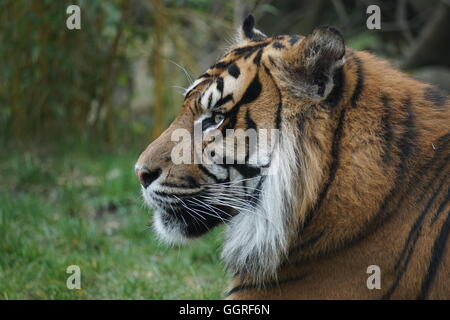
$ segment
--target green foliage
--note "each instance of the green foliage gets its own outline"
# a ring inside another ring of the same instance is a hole
[[[7,151],[3,150],[0,156],[0,175],[3,181],[0,187],[0,258],[0,299],[203,299],[221,298],[227,278],[219,259],[219,251],[221,235],[219,230],[183,248],[176,247],[170,248],[159,243],[148,224],[151,217],[144,207],[139,195],[139,187],[132,168],[135,159],[132,152],[101,152],[80,146],[50,151],[23,150],[21,155],[6,157]],[[81,267],[81,290],[70,290],[66,288],[66,267],[73,264]]]
[[[169,11],[160,13],[152,7],[153,1],[139,1],[131,2],[123,0],[107,1],[102,0],[78,1],[81,11],[81,30],[67,30],[66,25],[66,8],[74,1],[35,1],[31,3],[25,0],[5,0],[0,3],[0,58],[2,62],[0,69],[0,132],[3,139],[30,137],[64,130],[66,135],[76,135],[95,136],[112,144],[117,136],[116,125],[138,123],[147,127],[146,134],[148,138],[152,124],[152,107],[154,94],[147,92],[145,106],[135,110],[130,103],[135,93],[135,75],[133,64],[137,58],[148,58],[150,77],[154,71],[151,55],[154,47],[164,47],[163,73],[169,73],[176,67],[169,67],[169,59],[177,60],[177,52],[193,65],[189,52],[170,47],[168,38],[163,39],[164,43],[155,43],[154,38],[154,15],[164,14],[166,23],[176,29],[178,19]],[[181,103],[181,96],[175,98],[173,90],[164,90],[165,112],[165,124],[173,118],[176,106]],[[183,74],[179,69],[171,79],[175,83],[164,83],[165,88],[180,84],[189,85],[182,80]],[[185,41],[174,33],[170,41],[177,41],[180,45]],[[146,117],[135,114],[144,112]]]

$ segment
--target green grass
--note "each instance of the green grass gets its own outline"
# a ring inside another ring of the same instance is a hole
[[[0,299],[220,299],[227,284],[228,277],[220,261],[221,228],[183,247],[168,247],[159,243],[150,227],[151,213],[144,207],[137,182],[132,169],[138,153],[134,151],[120,151],[112,152],[100,147],[50,148],[44,149],[35,147],[1,148],[0,154]],[[66,268],[70,265],[78,265],[81,269],[81,290],[69,290],[66,286],[67,275]]]

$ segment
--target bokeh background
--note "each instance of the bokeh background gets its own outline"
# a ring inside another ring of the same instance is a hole
[[[426,0],[369,1],[361,0],[253,0],[249,1],[193,0],[57,0],[0,0],[0,299],[210,299],[222,297],[229,277],[220,262],[221,228],[185,247],[168,247],[159,243],[150,229],[151,213],[143,204],[132,168],[139,154],[153,138],[159,135],[175,116],[183,100],[182,91],[233,42],[236,30],[248,12],[254,13],[260,29],[268,35],[287,34],[306,34],[317,26],[327,24],[337,26],[343,33],[348,46],[371,51],[391,61],[395,66],[416,77],[450,91],[450,0]],[[81,269],[81,290],[69,290],[66,286],[66,267],[77,264]],[[68,30],[66,9],[71,3],[81,6],[81,30]],[[368,30],[366,9],[372,3],[381,7],[381,30]]]

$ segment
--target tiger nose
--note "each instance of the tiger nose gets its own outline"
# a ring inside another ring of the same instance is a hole
[[[159,168],[153,169],[153,170],[149,168],[146,166],[142,166],[140,167],[135,167],[135,171],[138,178],[141,184],[145,189],[154,181],[159,177],[161,173],[161,169]]]

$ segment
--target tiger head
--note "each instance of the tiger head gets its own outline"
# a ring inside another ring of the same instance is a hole
[[[305,37],[296,35],[268,37],[254,27],[254,19],[251,15],[246,18],[240,31],[238,44],[232,47],[187,89],[180,113],[166,131],[146,148],[134,166],[141,185],[145,202],[154,209],[154,228],[161,239],[170,243],[176,243],[200,236],[222,223],[226,224],[226,236],[222,257],[233,272],[263,276],[274,273],[281,262],[293,240],[292,234],[303,218],[299,209],[315,191],[317,183],[301,170],[309,160],[302,156],[308,151],[299,145],[298,119],[314,105],[326,103],[333,99],[334,76],[343,63],[345,48],[342,36],[333,27],[320,27]],[[257,142],[251,145],[250,140],[255,132]],[[244,138],[240,140],[237,132],[243,132]],[[268,143],[260,143],[263,139]]]

